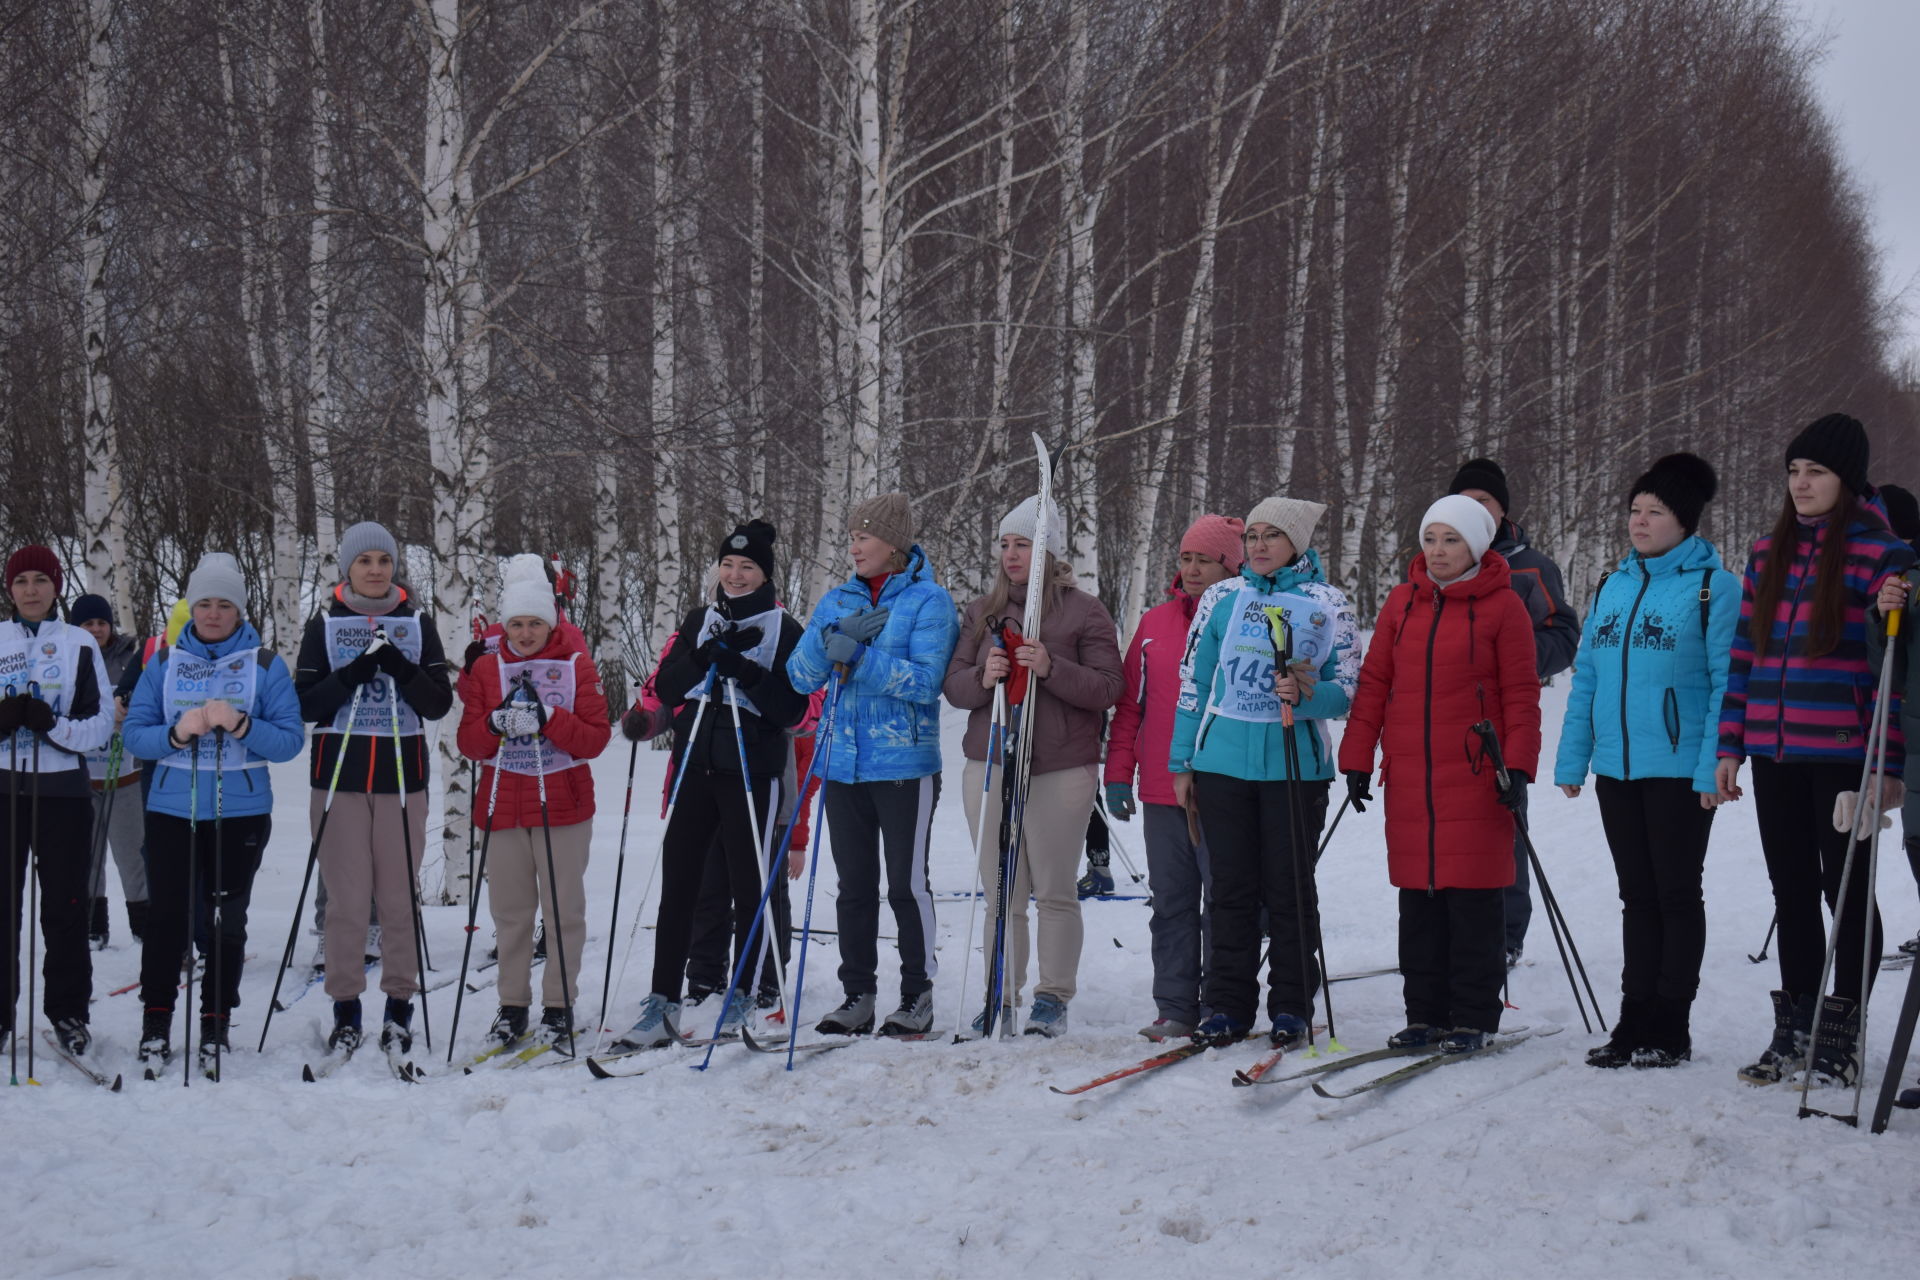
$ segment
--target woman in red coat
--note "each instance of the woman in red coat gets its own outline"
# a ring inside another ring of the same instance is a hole
[[[1356,811],[1373,798],[1368,790],[1376,744],[1382,749],[1390,880],[1399,890],[1399,944],[1408,1026],[1388,1040],[1393,1047],[1428,1045],[1450,1053],[1477,1050],[1499,1026],[1504,960],[1503,889],[1513,881],[1514,806],[1535,771],[1541,743],[1538,681],[1530,616],[1510,584],[1508,564],[1491,548],[1493,521],[1481,506],[1456,494],[1434,503],[1421,521],[1422,556],[1413,562],[1411,580],[1394,588],[1382,610],[1359,679],[1338,759]],[[1509,768],[1510,785],[1503,793],[1472,726],[1484,720],[1494,724]]]
[[[485,764],[478,782],[476,823],[489,834],[487,857],[489,903],[498,938],[500,1007],[488,1037],[506,1045],[528,1037],[535,907],[551,925],[557,922],[561,950],[549,954],[565,960],[565,986],[558,962],[544,966],[542,1035],[556,1040],[570,1033],[586,931],[584,880],[595,804],[589,762],[600,754],[612,736],[608,710],[596,669],[572,628],[558,629],[554,597],[546,583],[511,583],[502,590],[504,633],[499,650],[479,656],[460,679],[458,690],[463,707],[457,741],[463,754]],[[548,876],[547,839],[550,835],[558,902]]]

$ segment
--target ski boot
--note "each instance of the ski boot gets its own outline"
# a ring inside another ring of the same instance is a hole
[[[376,923],[369,926],[363,954],[364,964],[371,965],[380,961],[382,955],[381,946],[381,926]]]
[[[933,1021],[931,989],[911,996],[904,996],[896,1010],[889,1014],[880,1027],[879,1034],[883,1036],[911,1037],[924,1035],[931,1031]]]
[[[1798,1072],[1807,1052],[1814,1004],[1811,998],[1796,999],[1781,991],[1771,993],[1775,1019],[1773,1037],[1757,1061],[1739,1070],[1737,1078],[1752,1085],[1768,1085],[1778,1083]]]
[[[525,1006],[501,1005],[486,1034],[489,1041],[503,1046],[512,1044],[522,1039],[527,1033],[529,1009]]]
[[[867,1034],[873,1030],[875,997],[873,993],[850,994],[840,1006],[831,1011],[816,1024],[815,1030],[818,1034],[843,1036]]]
[[[1216,1011],[1203,1020],[1193,1031],[1190,1039],[1211,1047],[1222,1047],[1246,1039],[1252,1030],[1250,1023],[1234,1017],[1224,1012]]]
[[[78,1017],[65,1017],[54,1021],[53,1028],[57,1041],[66,1052],[75,1058],[85,1054],[91,1042],[90,1030],[86,1019]]]
[[[661,1047],[673,1043],[679,1036],[677,1021],[682,1007],[661,994],[652,992],[642,1003],[636,1023],[623,1035],[612,1043],[611,1048],[614,1053],[626,1053]]]
[[[1423,1023],[1415,1022],[1388,1037],[1386,1046],[1393,1049],[1434,1048],[1447,1031],[1443,1028]]]
[[[1269,1036],[1269,1041],[1273,1049],[1291,1050],[1305,1043],[1308,1035],[1308,1022],[1297,1015],[1286,1013],[1275,1014]]]
[[[218,1081],[221,1059],[231,1052],[228,1036],[229,1026],[229,1016],[221,1014],[206,1014],[201,1017],[200,1039],[197,1049],[199,1067],[202,1073],[212,1080]]]
[[[413,1012],[412,1001],[388,997],[386,1001],[379,1044],[382,1051],[391,1055],[404,1055],[410,1053],[412,1041],[410,1025]]]
[[[1807,1087],[1812,1089],[1853,1087],[1859,1076],[1860,1011],[1856,1002],[1842,997],[1828,996],[1822,1002],[1819,1027],[1814,1041],[1811,1076]]]
[[[1623,998],[1617,1019],[1607,1042],[1588,1051],[1585,1060],[1589,1066],[1605,1069],[1615,1069],[1629,1065],[1641,1045],[1641,1025],[1648,1002]]]
[[[573,1025],[570,1010],[564,1007],[544,1007],[539,1032],[540,1038],[552,1044],[564,1052],[572,1044]]]
[[[1488,1033],[1476,1028],[1462,1027],[1450,1030],[1435,1042],[1434,1047],[1440,1054],[1463,1054],[1477,1052],[1486,1047]]]
[[[1156,1017],[1153,1021],[1138,1029],[1138,1034],[1156,1043],[1189,1038],[1194,1034],[1196,1024],[1178,1018]]]
[[[139,1063],[150,1073],[157,1073],[171,1060],[170,1033],[173,1010],[148,1008],[143,1013],[141,1038],[137,1054]]]
[[[1115,882],[1108,865],[1098,865],[1089,863],[1088,872],[1076,882],[1077,896],[1082,900],[1093,897],[1110,896],[1115,892]]]
[[[362,1017],[360,1001],[357,997],[351,1000],[335,1001],[333,1007],[335,1023],[327,1041],[328,1053],[351,1053],[362,1044]]]

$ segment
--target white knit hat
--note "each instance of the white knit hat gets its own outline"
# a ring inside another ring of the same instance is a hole
[[[1029,497],[1009,512],[1001,521],[996,537],[1017,536],[1036,542],[1037,525],[1036,514],[1039,507],[1039,494]],[[1057,504],[1050,501],[1047,506],[1047,552],[1058,558],[1065,558],[1067,538],[1066,524]]]
[[[557,622],[554,588],[546,576],[544,561],[534,553],[522,553],[511,558],[504,573],[500,601],[500,620],[503,624],[512,618],[526,616],[542,618],[550,627]]]
[[[1312,501],[1275,495],[1263,500],[1255,506],[1245,519],[1245,526],[1250,530],[1255,523],[1266,523],[1278,529],[1288,537],[1295,549],[1296,555],[1303,554],[1309,549],[1314,528],[1327,506]]]
[[[517,582],[535,582],[545,585],[549,583],[544,559],[536,553],[519,553],[510,558],[502,574],[503,587]]]
[[[191,604],[207,599],[222,599],[232,602],[243,615],[247,607],[247,594],[244,577],[236,560],[231,554],[220,552],[207,552],[202,556],[189,577],[185,598]]]
[[[1440,524],[1454,529],[1468,545],[1477,564],[1493,543],[1496,531],[1493,516],[1478,502],[1457,493],[1439,499],[1430,506],[1422,517],[1419,528],[1422,535],[1432,524]]]

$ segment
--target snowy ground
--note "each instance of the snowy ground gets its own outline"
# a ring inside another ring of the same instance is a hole
[[[594,1082],[578,1066],[434,1078],[416,1089],[397,1085],[371,1050],[319,1086],[298,1080],[328,1006],[317,991],[278,1019],[264,1057],[251,1052],[273,977],[271,958],[250,965],[225,1084],[142,1085],[128,1062],[138,1026],[137,996],[105,997],[138,968],[122,932],[96,968],[98,1056],[128,1070],[126,1092],[109,1097],[43,1054],[37,1087],[0,1092],[0,1232],[7,1276],[486,1277],[592,1269],[608,1274],[997,1276],[1408,1275],[1441,1267],[1459,1274],[1747,1276],[1787,1272],[1912,1277],[1920,1234],[1912,1209],[1920,1172],[1920,1119],[1901,1111],[1885,1137],[1795,1115],[1794,1095],[1739,1086],[1732,1073],[1766,1042],[1774,967],[1750,965],[1772,910],[1748,802],[1722,812],[1708,869],[1710,940],[1692,1064],[1671,1072],[1595,1071],[1541,912],[1512,989],[1515,1022],[1565,1024],[1565,1033],[1351,1102],[1325,1101],[1295,1086],[1232,1089],[1231,1071],[1255,1055],[1243,1046],[1072,1100],[1049,1093],[1144,1055],[1133,1029],[1151,1015],[1146,903],[1092,902],[1072,1035],[1060,1042],[864,1044],[781,1072],[778,1061],[726,1047],[705,1075],[673,1063],[632,1082]],[[1571,803],[1540,785],[1532,809],[1547,869],[1611,1017],[1619,956],[1613,877],[1590,793]],[[1376,811],[1346,818],[1321,868],[1329,956],[1336,973],[1394,964],[1394,911]],[[276,771],[278,829],[257,890],[253,951],[278,958],[307,847],[299,764]],[[618,741],[596,768],[601,793],[582,1011],[597,1011],[626,751]],[[1339,983],[1334,1005],[1343,1042],[1370,1048],[1402,1023],[1396,978]],[[970,888],[970,852],[959,798],[950,788],[936,819],[933,883],[940,892]],[[627,882],[630,899],[658,842],[654,803],[665,756],[643,752]],[[942,903],[938,1012],[950,1026],[957,1007],[965,904]],[[1914,886],[1894,845],[1879,878],[1890,938],[1911,936],[1920,921]],[[1873,1012],[1871,1089],[1878,1087],[1905,974],[1883,981]],[[834,997],[832,945],[815,944],[803,1013],[824,1012]],[[428,908],[437,964],[457,965],[463,908]],[[621,1021],[644,992],[650,934],[644,931],[612,1021]],[[492,1011],[490,990],[463,1011],[462,1041],[471,1044]],[[1564,681],[1546,694],[1550,740],[1564,699]],[[451,990],[433,997],[434,1027],[450,1021]],[[815,920],[832,924],[830,863]],[[958,717],[948,716],[949,759],[956,782]],[[1121,831],[1139,864],[1137,823]]]

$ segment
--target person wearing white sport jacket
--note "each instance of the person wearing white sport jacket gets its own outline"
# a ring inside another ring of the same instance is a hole
[[[45,940],[43,1008],[63,1044],[72,1052],[85,1052],[91,985],[89,930],[91,907],[92,792],[86,755],[110,741],[114,717],[104,663],[91,634],[58,618],[58,601],[63,577],[57,557],[45,546],[27,546],[8,558],[4,578],[14,617],[0,625],[0,787],[11,816],[5,842],[9,881],[6,955],[0,966],[7,1001],[0,1015],[0,1044],[11,1030],[19,989],[19,934],[27,866],[34,864],[41,897],[40,923]]]

